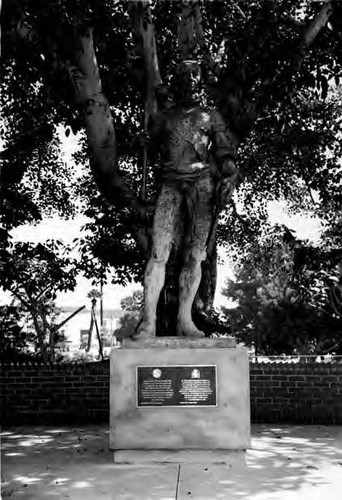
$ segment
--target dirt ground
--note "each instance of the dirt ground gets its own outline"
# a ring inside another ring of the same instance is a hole
[[[15,427],[3,429],[1,434],[2,482],[2,499],[48,500],[53,499],[90,500],[242,500],[342,500],[342,427],[314,426],[281,426],[259,425],[252,428],[252,448],[246,452],[245,462],[231,466],[220,464],[188,464],[118,465],[113,463],[113,453],[108,450],[109,431],[104,425],[78,428],[59,427]]]

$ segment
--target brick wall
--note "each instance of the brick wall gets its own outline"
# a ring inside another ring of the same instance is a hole
[[[1,418],[2,425],[35,423],[50,424],[107,423],[109,414],[109,361],[98,363],[92,363],[84,365],[74,364],[60,364],[44,366],[33,363],[4,364],[0,366]],[[251,389],[251,410],[253,422],[276,422],[342,424],[342,356],[328,363],[305,362],[293,363],[278,363],[251,362],[250,367]]]
[[[13,424],[34,423],[45,424],[99,422],[108,422],[109,394],[109,360],[102,363],[76,364],[59,364],[44,366],[34,363],[3,364],[0,368],[1,408],[1,420],[4,425]]]
[[[327,363],[318,363],[313,361],[294,363],[250,363],[250,369],[251,410],[253,422],[284,422],[314,424],[342,424],[342,357],[338,357]]]

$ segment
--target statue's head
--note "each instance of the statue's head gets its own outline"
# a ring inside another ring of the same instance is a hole
[[[195,104],[199,101],[200,97],[201,83],[201,72],[199,64],[196,60],[183,60],[178,64],[176,72],[177,89],[180,98],[184,105],[191,105]]]

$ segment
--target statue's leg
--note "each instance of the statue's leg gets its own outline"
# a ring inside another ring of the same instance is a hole
[[[152,247],[151,256],[146,267],[144,279],[144,303],[143,320],[137,331],[135,338],[148,338],[155,335],[156,325],[156,312],[159,296],[165,281],[165,269],[170,253],[176,225],[181,203],[181,194],[174,186],[164,185],[158,199],[154,219],[152,237]]]
[[[180,290],[179,295],[179,301],[178,324],[177,331],[178,335],[190,337],[204,337],[204,332],[200,331],[195,325],[192,319],[192,307],[201,279],[201,263],[206,257],[206,244],[212,221],[214,184],[211,178],[206,178],[198,180],[194,192],[194,197],[190,202],[193,207],[189,209],[190,223],[190,232],[187,239],[187,245],[185,251],[184,266],[180,274],[179,283]]]

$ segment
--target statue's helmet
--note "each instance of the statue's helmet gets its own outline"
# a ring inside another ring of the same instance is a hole
[[[176,85],[177,93],[182,97],[184,101],[194,101],[198,100],[200,90],[201,82],[201,72],[199,64],[196,60],[191,59],[181,60],[176,69],[175,81]]]
[[[191,77],[197,79],[199,82],[201,78],[201,72],[200,67],[198,61],[197,61],[193,59],[185,59],[187,60],[182,60],[178,65],[176,69],[177,77],[183,80],[184,79],[189,78]]]

